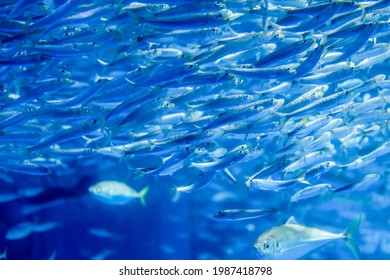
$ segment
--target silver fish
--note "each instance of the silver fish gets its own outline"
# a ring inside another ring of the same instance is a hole
[[[358,259],[358,250],[353,243],[353,240],[358,230],[360,223],[360,217],[353,221],[349,227],[342,232],[337,234],[315,228],[305,226],[298,223],[293,216],[283,225],[274,227],[260,235],[255,244],[254,245],[259,257],[263,259],[297,259],[302,257],[320,247],[334,240],[341,239],[346,240],[348,246]]]

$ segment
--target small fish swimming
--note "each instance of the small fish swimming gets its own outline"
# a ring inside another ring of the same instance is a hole
[[[350,184],[345,185],[340,187],[334,187],[333,190],[334,193],[349,191],[353,190],[354,191],[366,190],[368,188],[372,185],[376,183],[380,179],[380,175],[375,173],[373,174],[369,174],[358,180]]]
[[[278,213],[276,209],[224,209],[226,210],[221,210],[217,212],[213,215],[215,219],[228,220],[243,220],[254,219],[265,216],[266,215],[274,213]]]
[[[341,239],[345,239],[349,248],[351,249],[355,257],[358,258],[358,250],[354,244],[354,239],[359,227],[361,218],[360,217],[353,221],[349,227],[342,232],[337,234],[311,227],[307,227],[296,222],[295,217],[290,217],[288,221],[283,225],[274,227],[260,235],[254,245],[258,255],[262,259],[298,259],[320,247],[334,240]]]
[[[327,196],[331,197],[333,194],[333,190],[331,185],[329,184],[319,184],[317,185],[309,186],[301,190],[300,190],[293,195],[292,195],[290,199],[290,203],[295,203],[299,202],[303,200],[306,200],[310,198],[321,196]]]
[[[102,181],[88,188],[89,192],[98,200],[106,204],[121,205],[126,204],[135,199],[139,199],[142,205],[146,207],[146,202],[145,197],[149,190],[148,186],[144,188],[139,192],[136,191],[123,182],[113,181]]]
[[[60,224],[56,222],[34,223],[36,222],[22,222],[11,228],[6,232],[5,237],[6,239],[11,240],[15,240],[24,238],[30,235],[31,233],[44,232],[60,226]]]
[[[257,179],[250,179],[250,180],[246,182],[246,186],[251,190],[261,190],[278,191],[293,186],[298,183],[306,184],[310,185],[310,183],[306,181],[302,178],[298,178],[298,179],[285,180]]]

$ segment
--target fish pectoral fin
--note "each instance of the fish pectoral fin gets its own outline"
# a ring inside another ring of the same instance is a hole
[[[295,220],[294,216],[292,216],[287,220],[286,224],[301,225]]]

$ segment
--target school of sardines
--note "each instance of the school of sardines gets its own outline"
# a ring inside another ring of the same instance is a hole
[[[0,2],[0,170],[0,205],[33,197],[48,190],[36,187],[48,181],[60,182],[81,172],[104,172],[105,163],[110,162],[126,168],[127,177],[103,180],[88,187],[88,194],[105,204],[122,205],[134,200],[143,207],[149,207],[148,196],[164,188],[173,189],[172,200],[191,196],[194,209],[190,217],[196,225],[197,243],[218,244],[220,255],[205,251],[193,256],[200,259],[220,258],[317,259],[389,258],[390,164],[389,120],[390,116],[390,1],[276,0],[223,0],[219,1],[169,0],[109,1],[69,0],[65,1],[11,0]],[[27,211],[20,220],[4,229],[1,239],[18,240],[62,226],[60,222],[33,219],[40,210],[54,207],[47,204],[42,209]],[[24,178],[33,180],[28,188],[18,188],[16,183]],[[7,249],[0,248],[0,258],[7,258]],[[102,235],[106,231],[89,229],[93,234]],[[109,257],[110,251],[99,257]]]

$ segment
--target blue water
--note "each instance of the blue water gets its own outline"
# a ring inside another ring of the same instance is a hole
[[[390,259],[389,132],[389,92],[390,55],[388,22],[390,13],[388,1],[376,1],[382,5],[372,6],[372,2],[357,1],[349,6],[333,0],[341,7],[331,15],[325,7],[318,11],[307,9],[329,1],[219,1],[227,7],[202,6],[206,1],[166,1],[162,7],[158,1],[119,1],[74,1],[16,1],[1,5],[0,84],[0,259],[258,259],[254,245],[259,237],[274,227],[280,227],[292,216],[302,225],[336,234],[341,233],[355,220],[362,220],[352,241],[359,250],[361,259]],[[245,184],[249,178],[282,157],[278,152],[292,143],[290,165],[300,158],[305,165],[290,173],[285,170],[288,165],[277,167],[275,174],[253,177],[264,180],[306,179],[307,183],[297,183],[283,189],[254,190]],[[343,237],[312,250],[300,259],[355,259]],[[105,181],[123,182],[134,191],[123,205],[112,197],[103,203],[90,187]],[[235,220],[215,218],[214,213],[230,209],[273,209],[271,213],[255,219]],[[305,39],[312,40],[309,47],[292,55],[283,53],[266,65],[253,67],[254,62],[291,44]],[[325,183],[330,185],[328,193],[290,204],[291,196],[306,187]],[[305,135],[290,135],[293,129],[325,116],[338,120],[333,127],[321,126]],[[294,111],[345,90],[354,93],[354,98],[315,107],[298,114]],[[325,48],[318,62],[301,76],[299,67],[318,46]],[[192,151],[172,172],[162,173],[161,166],[187,148]],[[315,164],[333,160],[336,165],[317,177],[308,177],[307,172]],[[314,88],[319,96],[290,110],[284,106]],[[198,32],[186,37],[174,33],[202,28],[215,29],[210,37]],[[228,8],[231,18],[206,22],[206,14],[218,16],[222,8]],[[303,138],[311,143],[327,133],[330,138],[312,149],[307,144],[299,146]],[[351,16],[340,30],[330,24],[342,14]],[[256,125],[268,125],[278,123],[278,129],[248,133]],[[323,152],[323,158],[307,165],[305,160],[312,152]],[[264,73],[253,76],[241,73],[242,69],[263,69]],[[326,23],[305,27],[303,23],[317,17]],[[203,73],[221,75],[216,79],[194,80]],[[263,38],[256,43],[255,38],[232,45],[255,32]],[[310,80],[315,75],[336,72],[336,77]],[[351,29],[356,32],[332,37],[333,32]],[[376,180],[357,184],[367,175],[374,175]],[[134,194],[146,189],[145,203]],[[288,17],[287,10],[299,11],[304,15]],[[226,98],[239,94],[241,98],[229,103]],[[241,149],[244,156],[227,158]],[[270,102],[251,108],[251,102]],[[364,161],[356,168],[352,167],[360,157]],[[226,53],[215,55],[220,45]],[[253,110],[265,110],[260,118]],[[248,108],[247,116],[236,114]],[[182,19],[195,14],[198,19]],[[174,15],[164,15],[163,10],[171,11]],[[204,178],[210,174],[215,176],[204,182]],[[227,113],[233,116],[222,122]],[[217,165],[217,161],[225,161],[226,165]],[[342,69],[355,72],[337,73]],[[355,182],[350,188],[341,188]]]

